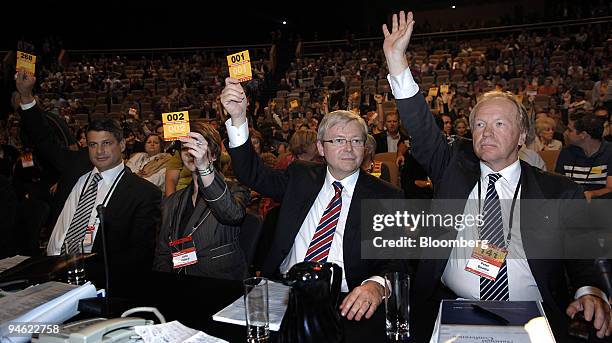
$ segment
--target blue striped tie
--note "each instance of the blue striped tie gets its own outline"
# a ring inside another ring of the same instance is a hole
[[[79,199],[78,204],[62,246],[62,253],[67,253],[72,254],[81,252],[81,244],[84,238],[87,226],[97,197],[98,183],[102,178],[99,172],[94,174],[90,183],[86,191]]]
[[[336,180],[333,184],[336,193],[323,213],[322,217],[317,227],[306,254],[304,261],[326,262],[333,241],[333,237],[339,220],[342,204],[341,192],[343,187],[341,183]]]
[[[504,239],[503,224],[500,200],[495,188],[495,182],[501,177],[500,173],[488,174],[489,180],[486,197],[484,204],[484,223],[480,233],[480,240],[488,240],[488,244],[492,244],[500,248],[506,248],[506,243]],[[480,281],[480,300],[488,300],[509,301],[507,266],[505,259],[494,282],[481,276]]]

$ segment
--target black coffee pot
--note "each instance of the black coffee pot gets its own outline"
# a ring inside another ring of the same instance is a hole
[[[333,263],[322,263],[310,261],[306,261],[294,265],[284,277],[283,283],[291,287],[288,307],[280,327],[278,343],[334,343],[343,342],[344,337],[338,309],[338,304],[343,271],[341,267]]]

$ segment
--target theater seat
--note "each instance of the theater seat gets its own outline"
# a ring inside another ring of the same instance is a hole
[[[560,150],[550,150],[548,151],[539,151],[538,153],[540,156],[544,161],[546,165],[548,173],[549,172],[555,172],[556,163],[559,155],[560,154]]]

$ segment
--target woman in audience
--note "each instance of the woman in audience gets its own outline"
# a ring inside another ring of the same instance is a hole
[[[171,158],[170,154],[161,152],[161,138],[156,134],[151,134],[146,137],[144,148],[145,152],[136,153],[127,161],[126,165],[135,173],[139,176],[153,183],[163,191],[165,187],[165,176],[167,164]]]
[[[251,143],[255,151],[258,155],[262,155],[263,135],[258,131],[250,128],[249,132],[249,136],[251,140]]]
[[[246,259],[239,245],[240,226],[246,214],[246,206],[249,201],[249,191],[237,183],[225,179],[220,172],[219,157],[221,153],[221,139],[219,133],[208,124],[193,123],[191,127],[192,131],[187,138],[181,138],[182,145],[181,157],[184,167],[191,171],[193,182],[185,188],[174,193],[162,202],[162,221],[154,263],[154,270],[226,279],[241,280],[247,275]]]
[[[299,130],[294,133],[289,142],[289,153],[279,157],[274,169],[285,169],[296,160],[316,162],[321,162],[321,158],[318,153],[316,145],[317,139],[317,133],[312,130]]]
[[[471,133],[468,126],[468,121],[464,118],[459,118],[455,121],[454,126],[455,135],[465,138],[471,139],[472,137]]]
[[[536,136],[533,145],[532,149],[536,151],[555,150],[559,150],[562,148],[562,144],[559,140],[553,139],[554,131],[556,124],[554,119],[547,117],[543,117],[535,120],[535,128]]]

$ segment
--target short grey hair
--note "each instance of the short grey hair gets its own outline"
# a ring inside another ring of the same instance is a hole
[[[470,127],[474,128],[474,118],[477,111],[480,105],[486,101],[499,98],[500,99],[505,99],[509,101],[515,105],[517,111],[516,114],[517,120],[521,134],[529,135],[530,126],[530,119],[527,112],[525,108],[511,92],[493,91],[489,91],[484,94],[479,98],[477,103],[474,107],[470,113],[469,117]]]
[[[324,137],[327,130],[328,129],[338,124],[343,124],[345,125],[353,121],[356,121],[362,129],[362,137],[365,141],[367,137],[368,131],[368,127],[366,123],[363,118],[356,114],[352,112],[344,110],[337,110],[332,112],[331,112],[324,116],[319,125],[317,136],[317,140],[321,141],[325,139]]]
[[[375,153],[377,146],[376,140],[375,139],[373,135],[369,134],[368,133],[365,143],[365,147],[369,153],[370,152],[373,155]]]

